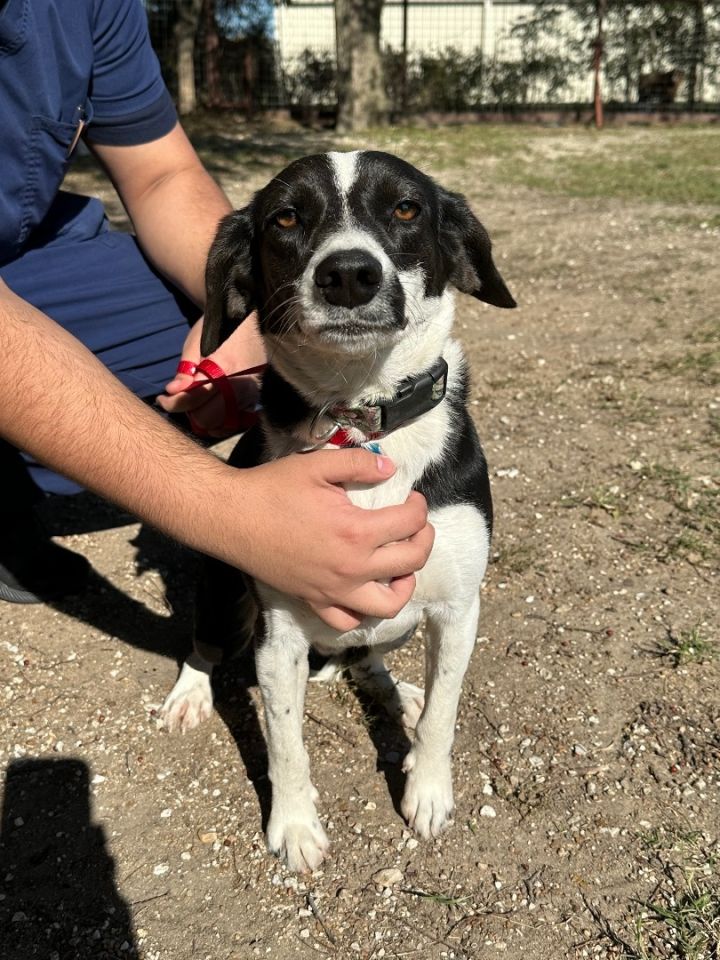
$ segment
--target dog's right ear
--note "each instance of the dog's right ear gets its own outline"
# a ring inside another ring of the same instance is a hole
[[[206,282],[206,302],[201,343],[201,352],[204,357],[210,355],[227,339],[254,308],[256,292],[253,277],[253,250],[254,226],[251,206],[225,216],[222,220],[208,256],[205,278]]]

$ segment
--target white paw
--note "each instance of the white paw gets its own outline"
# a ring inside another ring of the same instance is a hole
[[[406,785],[401,806],[401,810],[410,827],[425,839],[438,836],[451,823],[454,806],[451,769],[449,763],[438,763],[418,762],[415,752],[411,750],[404,762],[403,769],[407,774]]]
[[[397,683],[397,692],[401,707],[401,714],[399,718],[403,725],[410,729],[414,729],[417,725],[419,719],[425,704],[424,690],[406,682],[401,681]]]
[[[329,849],[329,841],[319,820],[313,803],[309,802],[297,806],[286,813],[281,813],[273,807],[267,829],[267,841],[268,849],[284,861],[290,870],[303,873],[315,871],[320,865]]]
[[[208,719],[212,713],[213,701],[210,669],[197,669],[186,662],[173,689],[160,709],[160,720],[170,732],[180,731],[184,733],[196,727],[204,720]]]

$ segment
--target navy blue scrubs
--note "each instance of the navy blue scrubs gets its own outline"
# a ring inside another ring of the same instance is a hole
[[[173,376],[189,323],[198,318],[200,311],[153,270],[133,237],[110,229],[100,201],[58,191],[72,158],[71,147],[80,127],[88,142],[111,145],[136,145],[157,139],[172,131],[177,117],[148,38],[146,16],[141,0],[5,0],[0,2],[0,276],[15,293],[47,314],[85,344],[133,392],[143,398],[154,397]],[[70,493],[79,489],[74,483],[30,461],[34,481],[47,492]],[[2,361],[11,369],[11,358]]]

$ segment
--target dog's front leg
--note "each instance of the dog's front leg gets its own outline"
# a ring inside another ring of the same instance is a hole
[[[407,756],[403,767],[407,778],[401,809],[409,824],[424,838],[438,835],[448,824],[454,808],[451,757],[458,703],[463,679],[475,643],[480,601],[476,599],[467,607],[429,614],[426,645],[426,673],[425,706],[417,725],[414,745]]]
[[[290,869],[301,872],[316,870],[330,845],[318,819],[315,803],[318,795],[310,780],[308,756],[303,744],[302,731],[305,689],[309,672],[307,643],[303,636],[284,625],[278,628],[270,622],[264,639],[256,651],[257,676],[264,703],[268,745],[269,775],[272,786],[272,806],[267,831],[268,848],[285,861]]]

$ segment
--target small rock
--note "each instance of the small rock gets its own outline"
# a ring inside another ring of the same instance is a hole
[[[217,831],[211,830],[209,831],[199,831],[197,835],[200,841],[205,844],[210,844],[216,842],[218,838]]]
[[[403,874],[398,868],[387,868],[379,871],[372,878],[375,885],[381,888],[389,888],[403,880]]]
[[[153,875],[157,876],[161,876],[165,875],[169,872],[170,868],[169,863],[162,863],[157,865],[153,869]]]
[[[480,816],[488,818],[496,818],[496,812],[493,806],[489,805],[483,805],[480,810]]]

